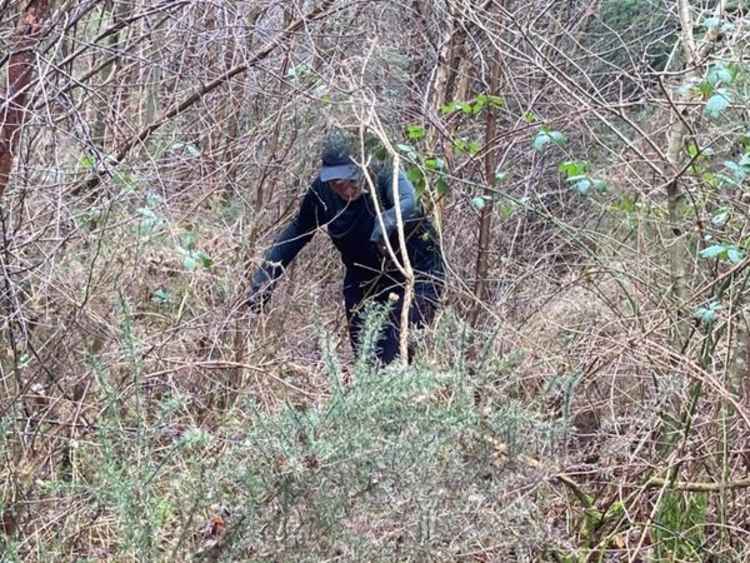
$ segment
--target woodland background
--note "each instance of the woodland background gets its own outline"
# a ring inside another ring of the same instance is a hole
[[[746,561],[749,557],[750,336],[748,329],[750,127],[747,4],[738,0],[286,0],[79,0],[1,0],[0,5],[0,475],[0,543],[4,561],[256,560],[271,561]],[[368,353],[352,358],[340,301],[341,265],[326,235],[320,235],[300,254],[263,315],[252,316],[240,305],[249,277],[280,225],[291,218],[318,165],[320,140],[331,127],[345,127],[396,152],[440,231],[449,275],[444,304],[433,328],[410,336],[419,346],[414,364],[377,368]]]

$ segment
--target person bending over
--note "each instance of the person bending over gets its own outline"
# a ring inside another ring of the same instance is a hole
[[[363,171],[355,161],[352,141],[337,131],[324,140],[320,171],[305,194],[296,218],[288,224],[265,254],[262,264],[252,277],[247,301],[252,310],[259,312],[267,301],[278,278],[300,251],[312,238],[318,228],[325,226],[331,239],[338,250],[345,268],[343,292],[351,344],[355,354],[359,352],[365,307],[368,302],[386,303],[390,308],[389,318],[376,345],[376,355],[383,364],[390,363],[399,356],[399,340],[401,309],[404,301],[405,279],[386,249],[384,238],[388,237],[397,259],[401,262],[397,223],[396,206],[400,206],[408,256],[415,276],[414,293],[408,316],[410,327],[424,327],[432,321],[439,301],[444,279],[442,256],[434,228],[422,212],[413,186],[402,173],[398,173],[398,199],[393,198],[393,170],[386,166],[371,175],[385,228],[384,233]]]

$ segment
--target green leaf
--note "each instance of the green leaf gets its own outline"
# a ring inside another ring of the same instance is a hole
[[[547,144],[549,144],[552,140],[549,134],[541,130],[536,136],[533,141],[532,145],[535,150],[539,152],[542,152]]]
[[[469,141],[466,147],[467,152],[472,156],[476,155],[479,151],[481,149],[481,145],[479,142],[475,141]]]
[[[700,251],[699,255],[704,258],[708,258],[708,259],[717,257],[723,254],[726,250],[726,246],[722,244],[714,244]]]
[[[93,170],[95,166],[95,159],[89,155],[83,155],[79,160],[79,165],[83,168],[87,170]]]
[[[435,183],[435,188],[437,192],[437,193],[442,195],[448,193],[449,187],[445,178],[439,178]]]
[[[186,253],[183,259],[183,267],[189,271],[193,271],[197,268],[198,264],[196,257],[194,256],[192,252],[188,252],[190,253]]]
[[[474,208],[481,211],[486,205],[486,201],[484,196],[477,196],[472,199],[471,202]]]
[[[488,99],[486,95],[480,93],[475,99],[472,105],[472,114],[475,115],[479,114],[482,110],[488,103]]]
[[[731,84],[734,79],[734,74],[730,68],[725,65],[720,63],[712,66],[708,71],[706,79],[708,83],[715,87],[720,83]]]
[[[195,232],[191,231],[186,231],[182,236],[181,245],[184,249],[189,251],[194,249],[197,241],[197,236]]]
[[[703,24],[706,28],[710,29],[717,28],[719,27],[721,23],[721,19],[717,17],[708,17],[703,20]]]
[[[727,249],[727,257],[732,264],[737,264],[743,260],[745,255],[743,251],[739,249],[735,246],[732,246]]]
[[[424,176],[421,170],[415,166],[411,166],[406,171],[406,175],[409,181],[416,187],[420,184],[424,184]]]
[[[498,210],[501,220],[505,220],[510,219],[518,206],[513,202],[509,202],[500,206],[499,206]]]
[[[445,161],[440,158],[432,158],[424,160],[424,164],[427,169],[434,171],[441,171],[445,169]]]
[[[457,106],[463,113],[467,115],[471,115],[474,113],[473,109],[472,104],[465,102],[456,102]]]
[[[458,103],[454,101],[453,101],[444,105],[440,108],[440,112],[445,115],[446,114],[452,113],[459,109]]]
[[[417,153],[415,149],[412,145],[406,144],[396,144],[396,148],[407,156],[410,160],[414,161],[418,161]]]
[[[170,295],[168,291],[164,289],[158,289],[153,292],[151,297],[151,301],[160,304],[165,304],[169,303],[170,299]]]
[[[721,308],[721,306],[718,302],[713,302],[709,303],[706,307],[697,307],[693,314],[694,318],[700,319],[704,325],[709,325],[716,321],[718,317],[718,312]]]
[[[608,187],[607,183],[603,180],[599,179],[596,179],[592,180],[594,188],[598,193],[605,193],[608,191]]]
[[[196,157],[200,156],[200,150],[194,145],[190,143],[177,142],[172,145],[172,150],[176,151],[180,151],[184,150],[186,152],[192,157]]]
[[[196,254],[196,258],[199,262],[205,269],[209,269],[213,266],[213,262],[211,258],[207,254],[202,251],[198,251]]]
[[[701,82],[697,84],[696,88],[698,92],[703,98],[707,98],[714,93],[714,85],[707,80]]]
[[[557,131],[553,131],[549,132],[549,134],[553,142],[559,145],[563,145],[567,142],[567,138],[561,132]]]
[[[588,178],[584,178],[577,181],[574,186],[575,191],[579,193],[584,195],[588,194],[592,186],[592,182]]]
[[[490,106],[494,108],[501,108],[505,106],[505,101],[503,97],[492,95],[486,95]]]
[[[704,113],[707,117],[715,119],[719,118],[724,111],[731,105],[731,99],[727,90],[722,88],[716,90],[716,93],[709,98],[704,108]]]
[[[418,141],[424,138],[426,134],[424,127],[417,125],[410,125],[406,127],[406,135],[409,140],[414,141]]]
[[[589,163],[586,161],[563,161],[559,166],[559,171],[563,174],[568,178],[585,175],[589,168]]]
[[[535,114],[533,112],[527,111],[526,113],[525,111],[522,117],[527,123],[532,124],[537,122],[537,118]]]
[[[729,218],[729,212],[727,209],[723,209],[712,217],[711,222],[714,225],[718,227],[724,226],[727,222]]]

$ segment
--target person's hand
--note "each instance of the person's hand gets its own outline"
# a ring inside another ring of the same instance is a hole
[[[264,309],[271,296],[271,293],[269,289],[251,287],[245,300],[245,304],[251,312],[256,314],[261,313]]]

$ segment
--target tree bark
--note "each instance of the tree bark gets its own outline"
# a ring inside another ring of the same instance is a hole
[[[678,93],[672,103],[676,114],[668,133],[666,156],[667,161],[664,173],[666,180],[667,207],[669,226],[664,240],[669,262],[670,280],[670,292],[676,308],[676,320],[672,337],[677,348],[684,346],[690,330],[687,317],[682,309],[686,304],[689,283],[688,276],[692,261],[688,239],[692,230],[682,217],[685,194],[681,181],[684,142],[689,130],[687,119],[690,97],[689,93]],[[718,28],[712,28],[706,35],[701,46],[697,47],[693,32],[693,24],[688,0],[678,0],[678,9],[681,26],[681,40],[684,56],[684,68],[691,69],[684,79],[684,84],[695,78],[696,73],[694,69],[699,68],[719,37]],[[717,8],[717,15],[722,16],[725,8],[725,0],[721,0]]]
[[[13,44],[13,52],[9,58],[7,66],[7,75],[0,113],[0,199],[8,184],[14,160],[16,147],[27,116],[27,106],[32,78],[34,74],[34,55],[32,48],[40,35],[40,31],[49,11],[49,2],[45,0],[37,0],[31,2],[23,13],[17,26]]]
[[[482,306],[481,302],[489,297],[488,285],[487,281],[489,266],[489,252],[492,221],[494,210],[494,194],[496,182],[496,152],[491,146],[484,155],[485,178],[485,188],[482,195],[485,205],[480,209],[479,230],[479,238],[476,267],[475,295],[478,300],[475,306],[473,318],[475,324],[479,316]],[[490,106],[486,109],[485,128],[485,143],[489,145],[496,136],[497,128],[496,114]],[[495,61],[491,72],[489,88],[491,94],[496,95],[501,73],[501,67],[499,62]]]

